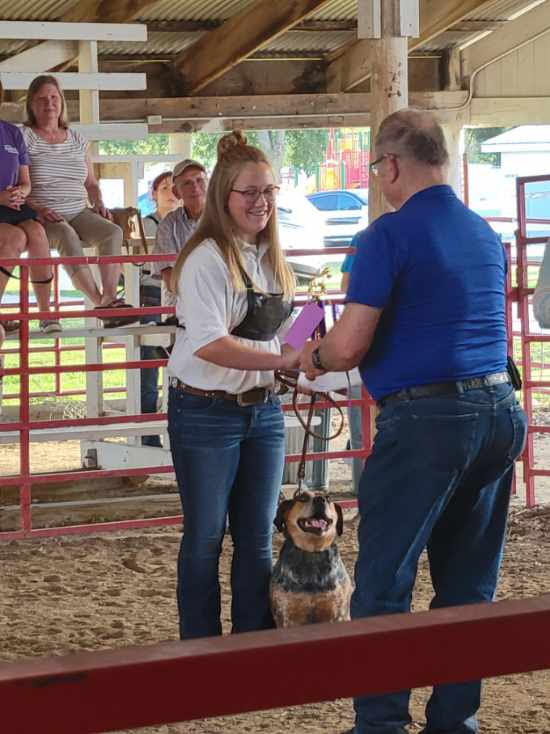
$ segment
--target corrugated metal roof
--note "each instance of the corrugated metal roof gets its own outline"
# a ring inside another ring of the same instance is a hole
[[[253,4],[256,0],[218,0],[214,3],[210,0],[159,0],[140,15],[140,20],[146,21],[157,20],[199,20],[226,19],[240,12]]]
[[[56,20],[71,8],[75,6],[74,0],[21,0],[19,3],[12,0],[0,0],[0,17],[5,20]]]
[[[355,39],[355,32],[339,31],[324,31],[320,32],[302,31],[289,31],[264,46],[263,50],[269,50],[282,52],[303,51],[323,51],[328,52],[336,49],[351,40]]]
[[[179,53],[191,45],[201,36],[203,32],[150,32],[147,43],[99,42],[99,53],[113,55],[119,54],[132,55],[170,55]],[[335,50],[354,37],[354,32],[342,31],[327,32],[289,31],[262,47],[262,52],[294,53],[325,52]]]
[[[244,10],[253,4],[256,0],[218,0],[214,3],[210,0],[159,0],[143,12],[139,20],[144,22],[163,21],[222,21]],[[353,38],[353,32],[341,31],[289,31],[267,45],[262,52],[307,54],[333,51]],[[147,55],[163,54],[170,55],[184,50],[200,36],[198,32],[150,32],[148,42],[144,44],[112,43],[100,43],[101,53]],[[0,18],[6,20],[56,20],[77,4],[74,0],[21,0],[16,3],[12,0],[0,0]],[[523,9],[537,4],[541,0],[488,0],[481,10],[475,11],[466,16],[465,21],[485,21],[506,20]],[[357,0],[330,0],[308,19],[325,20],[353,20],[357,15]],[[421,49],[427,51],[437,51],[451,46],[464,44],[479,35],[479,29],[469,30],[462,24],[428,43]],[[11,55],[25,49],[29,44],[22,41],[0,41],[0,55]]]
[[[508,19],[517,12],[525,8],[535,4],[532,0],[490,0],[480,9],[475,11],[464,17],[469,20],[493,20]]]
[[[150,32],[148,35],[148,41],[144,43],[116,42],[98,42],[98,48],[100,55],[105,54],[114,55],[118,54],[131,55],[171,55],[179,53],[192,44],[204,33],[202,32]]]
[[[252,4],[256,0],[217,0],[215,4],[210,0],[160,0],[140,15],[140,19],[147,20],[202,20],[225,19],[240,12]],[[330,0],[316,12],[312,14],[309,18],[338,20],[351,19],[357,17],[357,0]]]

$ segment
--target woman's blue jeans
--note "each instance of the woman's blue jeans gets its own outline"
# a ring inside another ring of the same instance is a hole
[[[434,594],[431,608],[492,601],[495,591],[504,543],[514,461],[522,452],[526,435],[526,417],[508,383],[447,396],[399,401],[384,407],[376,420],[378,431],[360,483],[359,504],[359,552],[355,571],[356,589],[352,598],[352,618],[409,611],[419,556],[427,549]],[[471,682],[435,686],[427,706],[425,734],[471,734],[477,731],[475,715],[480,703],[481,682]],[[410,690],[381,696],[365,696],[355,699],[356,734],[405,734],[405,727],[410,721],[408,709]]]
[[[228,516],[233,546],[231,573],[232,602],[231,606],[232,632],[241,632],[270,628],[273,624],[269,603],[269,585],[272,567],[272,531],[281,485],[284,461],[284,421],[279,399],[273,396],[266,403],[242,407],[233,401],[191,395],[171,386],[169,390],[168,425],[172,455],[183,508],[184,527],[178,562],[178,583],[177,592],[181,639],[221,635],[219,559]]]

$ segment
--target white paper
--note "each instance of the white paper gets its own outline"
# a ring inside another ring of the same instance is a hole
[[[312,380],[308,380],[304,373],[300,373],[298,380],[298,385],[316,392],[325,392],[341,390],[356,386],[362,384],[360,373],[357,367],[348,372],[329,372]]]

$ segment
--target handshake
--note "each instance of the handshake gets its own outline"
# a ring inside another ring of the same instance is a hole
[[[303,345],[302,349],[296,349],[288,344],[284,344],[282,348],[281,365],[279,369],[283,372],[287,370],[298,370],[305,373],[307,379],[312,380],[321,375],[325,374],[328,371],[322,367],[319,361],[315,364],[315,356],[311,355],[319,346],[319,339],[312,341],[308,341]]]

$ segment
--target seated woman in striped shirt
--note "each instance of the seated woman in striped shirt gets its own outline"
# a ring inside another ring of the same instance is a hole
[[[83,246],[95,247],[99,255],[106,256],[120,255],[123,237],[121,229],[110,220],[110,214],[103,204],[101,192],[87,149],[87,143],[79,133],[68,126],[65,99],[56,77],[42,74],[32,81],[27,94],[26,110],[27,116],[23,134],[30,158],[30,174],[32,186],[32,205],[44,226],[51,246],[56,248],[62,257],[84,257]],[[95,306],[106,327],[115,327],[136,321],[138,317],[130,317],[123,312],[117,317],[101,317],[101,309],[125,309],[129,307],[122,299],[117,298],[116,291],[121,271],[120,263],[100,264],[101,290],[97,286],[88,265],[64,265],[75,287],[84,293]]]

